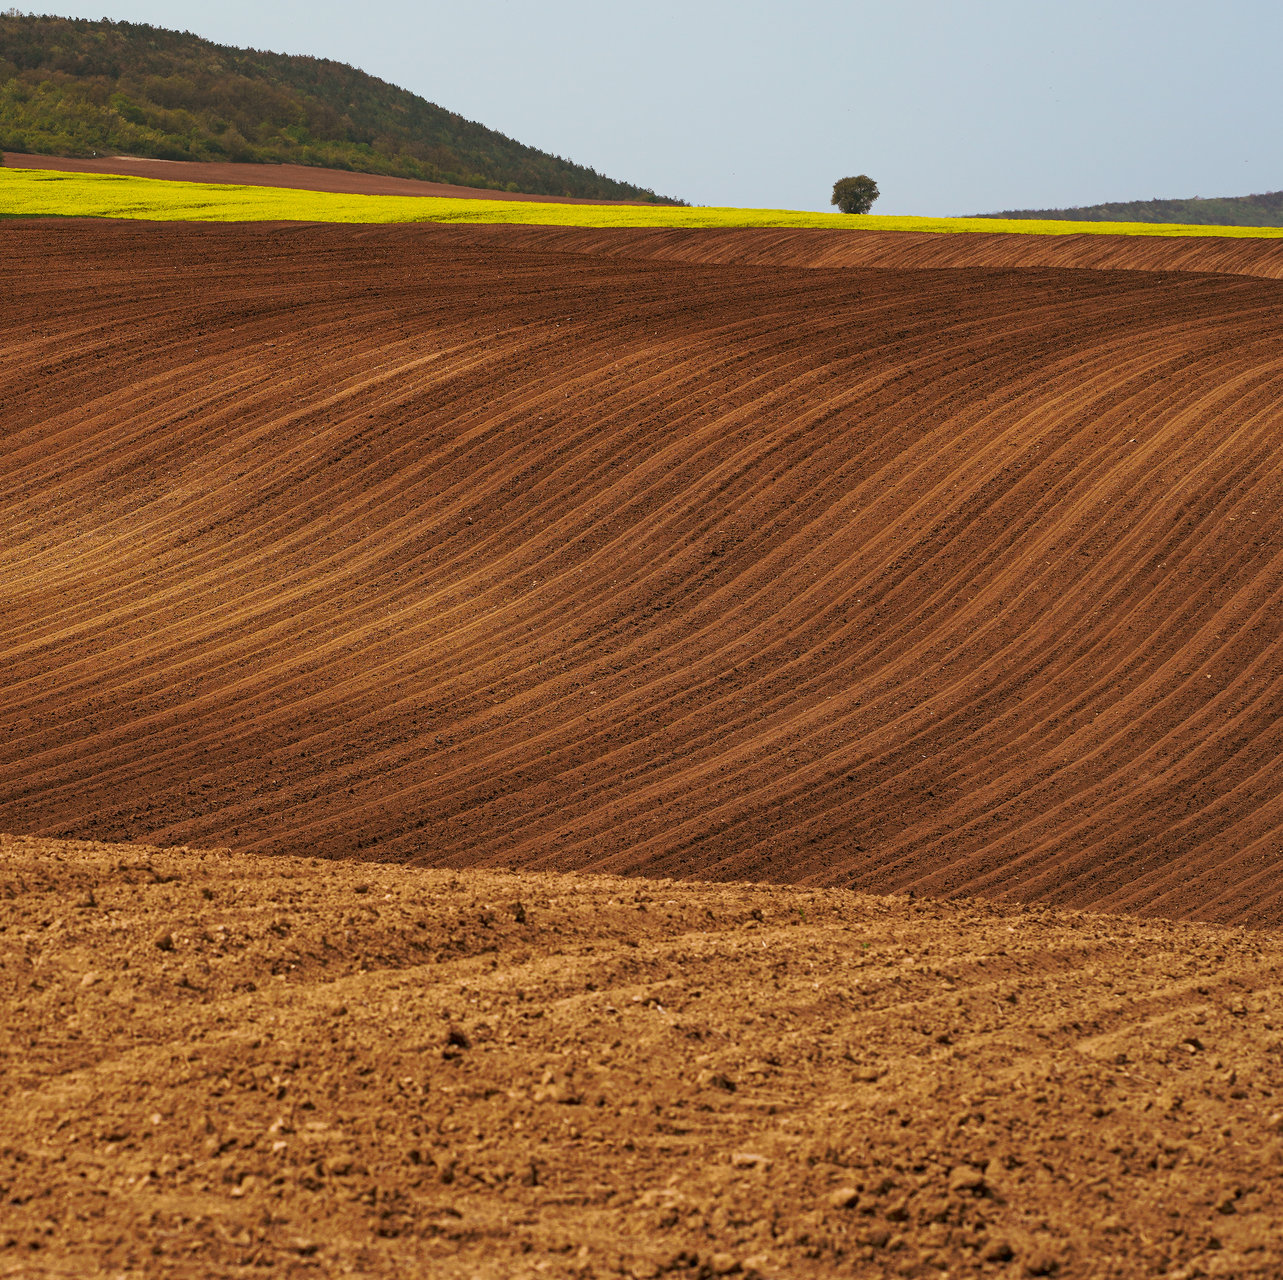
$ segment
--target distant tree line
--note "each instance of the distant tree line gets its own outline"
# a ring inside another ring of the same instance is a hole
[[[220,46],[192,35],[141,24],[19,15],[13,10],[0,14],[0,150],[71,156],[118,153],[175,160],[295,163],[535,194],[670,204],[684,204],[525,145],[347,65],[328,60]]]
[[[1283,226],[1283,191],[1237,197],[1170,199],[1128,202],[1113,202],[1091,206],[1060,209],[1018,210],[973,215],[988,218],[1088,221],[1155,222],[1197,225],[1250,226]]]

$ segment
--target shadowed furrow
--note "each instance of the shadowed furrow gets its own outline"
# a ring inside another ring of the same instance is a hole
[[[0,827],[49,835],[311,851],[461,866],[499,863],[997,895],[1258,923],[1283,918],[1279,620],[1283,297],[1274,281],[1188,273],[1180,242],[1092,240],[1103,264],[1165,270],[1091,271],[987,266],[987,237],[963,237],[977,256],[947,264],[900,237],[903,271],[798,259],[788,266],[666,262],[686,251],[671,237],[502,229],[8,225],[3,319],[3,538],[0,542]],[[724,251],[785,262],[801,241],[756,232]]]

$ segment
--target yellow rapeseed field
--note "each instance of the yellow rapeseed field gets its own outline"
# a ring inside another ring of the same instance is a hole
[[[939,233],[1106,234],[1165,236],[1281,237],[1283,228],[860,215],[786,210],[571,204],[428,197],[339,194],[270,187],[207,184],[127,176],[0,168],[0,217],[81,216],[165,221],[379,223],[434,222],[527,224],[589,227],[866,229]]]

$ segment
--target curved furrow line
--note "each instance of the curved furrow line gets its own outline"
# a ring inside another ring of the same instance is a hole
[[[1258,834],[1250,829],[1259,825],[1254,815],[1238,824],[1245,829],[1226,832],[1216,866],[1209,868],[1193,841],[1188,854],[1167,864],[1157,876],[1140,878],[1138,884],[1101,900],[1113,910],[1163,916],[1175,914],[1171,908],[1193,882],[1206,897],[1208,914],[1231,916],[1252,927],[1272,927],[1283,909],[1283,891],[1277,879],[1278,824]]]
[[[1047,542],[1053,542],[1058,541],[1062,536],[1058,530],[1054,529],[1049,532]],[[1029,557],[1033,559],[1043,555],[1047,548],[1039,545],[1036,549],[1036,556]],[[1142,607],[1147,602],[1143,596],[1138,603],[1138,607]],[[1121,572],[1125,575],[1129,571],[1124,568]],[[1170,555],[1170,551],[1164,554]],[[1143,528],[1143,525],[1137,528]],[[1076,547],[1071,550],[1077,550]]]
[[[1055,826],[1057,842],[1064,850],[1076,841],[1090,848],[1094,842],[1080,839],[1098,828],[1101,841],[1125,828],[1116,815],[1135,809],[1133,798],[1107,777],[1072,797],[1074,804],[1048,805],[1039,820],[1041,826]],[[1161,793],[1163,783],[1178,784],[1187,793],[1206,780],[1186,760],[1176,759],[1159,774],[1144,770],[1149,776],[1135,785],[1135,790],[1147,793],[1147,799]],[[1217,769],[1241,763],[1252,740],[1273,732],[1273,718],[1271,714],[1262,718],[1259,732],[1224,749],[1217,740],[1227,735],[1218,729],[1210,742],[1201,744],[1199,749],[1215,752]],[[1181,820],[1164,828],[1163,839],[1167,848],[1177,843],[1181,826],[1192,819],[1187,809]],[[1215,835],[1204,809],[1195,814],[1201,839]],[[1058,879],[1072,888],[1071,868],[1063,856],[1057,867]],[[1040,861],[1039,845],[1026,842],[1024,859],[1032,865]],[[1142,846],[1130,842],[1129,864],[1140,864]],[[1181,727],[1188,733],[1198,733],[1199,725],[1195,722]],[[1130,767],[1145,767],[1142,759],[1127,761]],[[1101,869],[1095,866],[1090,872],[1098,881],[1101,877]],[[1007,874],[1010,865],[1005,859],[1001,874]],[[983,861],[986,851],[980,849],[976,860]],[[1119,870],[1111,866],[1110,875]],[[1267,743],[1263,751],[1268,753],[1270,748]],[[1125,874],[1130,878],[1131,866]]]
[[[1139,893],[1157,903],[1176,886],[1186,892],[1192,879],[1185,855],[1193,847],[1211,845],[1230,852],[1243,842],[1272,838],[1277,843],[1283,828],[1283,805],[1278,802],[1274,773],[1280,745],[1276,708],[1260,736],[1271,735],[1252,759],[1244,759],[1244,750],[1227,752],[1226,764],[1236,766],[1245,779],[1196,808],[1187,807],[1178,821],[1164,831],[1162,838],[1146,840],[1144,823],[1121,821],[1111,834],[1115,849],[1108,875],[1101,880],[1099,867],[1089,871],[1083,854],[1067,859],[1066,876],[1060,885],[1047,884],[1061,897],[1082,896],[1074,887],[1074,864],[1082,864],[1076,875],[1085,882],[1093,873],[1101,882],[1092,885],[1092,893],[1116,899],[1132,899]],[[1204,893],[1219,894],[1226,870],[1236,859],[1223,856],[1215,872],[1203,867]],[[1241,905],[1251,900],[1240,890],[1236,893]],[[1185,783],[1185,791],[1198,787],[1196,780]],[[1226,836],[1237,830],[1242,833],[1228,842]],[[1136,843],[1128,840],[1134,826]]]
[[[1062,804],[1046,803],[1038,817],[1024,822],[1028,833],[1021,837],[1008,830],[1003,832],[1004,852],[984,848],[975,837],[968,843],[977,850],[968,864],[970,881],[983,888],[987,877],[1002,881],[1028,867],[1030,886],[1054,879],[1066,899],[1076,896],[1077,861],[1072,852],[1076,847],[1094,850],[1081,863],[1081,879],[1091,883],[1082,890],[1096,895],[1108,889],[1099,862],[1099,850],[1115,846],[1109,865],[1109,877],[1121,882],[1143,863],[1146,848],[1166,862],[1179,845],[1180,821],[1162,827],[1162,837],[1154,837],[1148,806],[1165,802],[1168,807],[1193,784],[1187,776],[1189,769],[1177,766],[1156,774],[1144,769],[1141,782],[1128,786],[1110,784],[1110,779],[1083,789]],[[1238,734],[1224,747],[1222,767],[1252,768],[1254,758],[1274,749]],[[1208,809],[1196,813],[1200,839],[1211,839],[1217,834]],[[926,890],[940,890],[949,878],[937,876],[913,881]],[[1054,853],[1055,875],[1033,873],[1035,866],[1048,867],[1048,856]],[[1025,797],[1021,810],[1037,809],[1037,797]],[[1144,761],[1128,760],[1130,770],[1143,770]],[[1048,828],[1055,832],[1054,837],[1038,838]],[[912,867],[914,859],[906,854],[902,863]],[[1075,820],[1083,811],[1091,815],[1090,820]],[[1019,856],[1011,856],[1011,846],[1021,849]],[[1125,861],[1120,854],[1125,848],[1131,851]],[[919,844],[917,854],[930,845]],[[1188,802],[1182,808],[1188,818]]]
[[[1085,807],[1094,814],[1108,813],[1111,798],[1127,794],[1116,779],[1108,775],[1104,779],[1088,783],[1058,800],[1052,795],[1037,801],[1039,791],[1026,791],[1016,798],[1006,798],[998,792],[999,809],[989,809],[970,822],[970,829],[953,824],[947,829],[914,828],[901,834],[896,846],[902,867],[919,866],[921,851],[935,840],[951,839],[975,849],[976,875],[987,851],[979,841],[979,828],[993,821],[994,815],[1004,809],[1014,813],[1033,808],[1036,814],[1026,825],[1043,826],[1056,823],[1056,817],[1063,815],[1063,820],[1057,825],[1058,837],[1062,845],[1076,830],[1071,820],[1074,812]],[[1066,784],[1058,777],[1063,770],[1071,768],[1081,773],[1091,765],[1091,759],[1081,764],[1067,748],[1063,754],[1073,765],[1054,766],[1039,784],[1040,792],[1047,792]],[[1007,852],[994,855],[995,875],[1008,876],[1016,863]],[[1118,748],[1144,724],[1114,731],[1112,744]],[[1146,752],[1126,759],[1128,769],[1143,767],[1146,762]],[[1023,836],[1023,829],[1018,826],[1005,831],[1003,837],[1005,844]],[[1084,806],[1083,799],[1088,790],[1099,793],[1095,806]],[[1152,789],[1152,778],[1137,784],[1138,788]],[[1091,753],[1093,757],[1104,757],[1108,753],[1102,747]],[[1188,733],[1197,726],[1187,725],[1182,731]],[[1024,841],[1022,848],[1037,848]],[[880,870],[887,871],[889,865],[883,864]]]

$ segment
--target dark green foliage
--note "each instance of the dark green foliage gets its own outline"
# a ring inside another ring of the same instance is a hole
[[[1158,199],[1147,201],[1106,203],[1094,206],[1060,209],[1008,211],[975,215],[995,218],[1084,221],[1153,222],[1198,225],[1249,226],[1283,226],[1283,191],[1238,197],[1171,199]]]
[[[140,24],[16,15],[0,12],[0,150],[73,156],[116,153],[179,160],[295,163],[537,194],[681,204],[522,144],[347,65],[327,60],[219,46],[195,36]]]
[[[845,214],[866,214],[880,195],[877,183],[871,178],[864,174],[856,176],[842,178],[834,184],[831,203]]]

